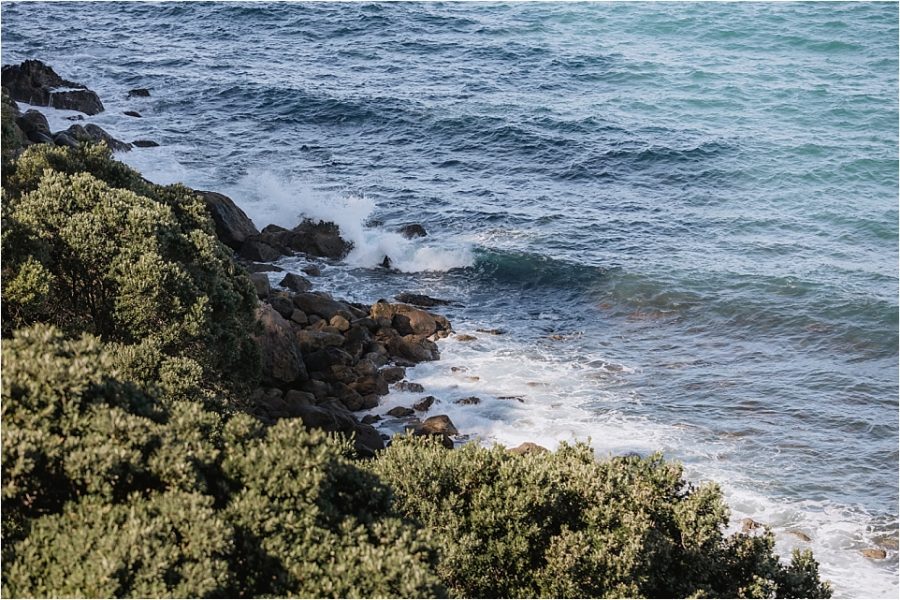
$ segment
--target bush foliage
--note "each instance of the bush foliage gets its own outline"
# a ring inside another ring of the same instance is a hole
[[[589,447],[562,445],[557,452],[517,456],[499,446],[489,449],[471,444],[451,452],[423,438],[398,438],[370,468],[395,489],[397,505],[406,516],[422,524],[440,547],[439,575],[453,594],[462,597],[822,597],[830,591],[818,581],[817,566],[808,553],[795,555],[790,567],[778,563],[771,536],[723,535],[728,514],[716,485],[693,488],[683,481],[680,467],[655,456],[646,459],[628,457],[597,461]]]
[[[378,459],[361,465],[347,440],[305,430],[300,420],[283,420],[270,427],[241,412],[258,371],[258,354],[252,338],[256,297],[249,280],[217,238],[202,201],[188,187],[154,185],[112,157],[106,146],[58,147],[34,144],[24,150],[10,123],[11,108],[3,99],[2,314],[2,588],[7,596],[347,597],[534,596],[726,596],[730,597],[829,596],[810,554],[796,554],[788,567],[773,554],[771,536],[722,536],[727,513],[716,487],[686,487],[679,468],[658,458],[596,461],[587,446],[564,446],[556,453],[521,457],[472,445],[450,452],[426,440],[399,439]]]

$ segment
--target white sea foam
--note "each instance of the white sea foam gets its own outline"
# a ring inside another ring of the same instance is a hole
[[[613,363],[602,356],[591,356],[577,364],[553,352],[527,347],[510,336],[491,336],[476,332],[474,324],[456,323],[457,330],[477,336],[477,341],[461,342],[451,338],[439,342],[442,360],[423,364],[407,370],[408,379],[423,384],[425,393],[391,392],[372,413],[384,416],[379,428],[390,433],[402,432],[403,421],[386,416],[387,411],[396,406],[409,406],[426,394],[441,400],[419,418],[446,413],[466,438],[457,441],[476,440],[484,444],[499,443],[511,448],[527,440],[554,449],[562,442],[588,441],[599,457],[635,452],[646,455],[659,450],[685,463],[685,477],[691,482],[714,481],[719,484],[732,513],[728,533],[740,531],[742,519],[749,517],[772,528],[776,539],[776,550],[783,560],[789,560],[793,548],[812,549],[820,565],[821,576],[835,584],[835,597],[846,597],[850,589],[857,597],[896,598],[898,581],[885,580],[884,565],[861,556],[861,549],[882,545],[874,538],[878,531],[891,530],[858,507],[840,506],[833,503],[791,500],[758,492],[759,485],[720,457],[734,453],[731,440],[709,440],[689,428],[657,423],[650,419],[623,413],[620,408],[632,400],[605,393],[592,366]],[[458,405],[453,400],[476,395],[482,401],[476,405]],[[897,561],[897,555],[892,550],[886,561]],[[810,537],[809,543],[793,532],[799,532]]]
[[[470,266],[475,262],[470,245],[455,238],[430,237],[408,240],[398,233],[379,227],[366,227],[365,223],[377,207],[371,199],[355,195],[345,195],[317,189],[309,182],[290,178],[286,179],[270,171],[251,170],[231,190],[226,190],[260,228],[269,223],[292,228],[303,218],[337,223],[342,237],[353,243],[353,249],[344,261],[354,267],[370,268],[380,266],[386,257],[390,257],[392,267],[404,272],[441,271]]]

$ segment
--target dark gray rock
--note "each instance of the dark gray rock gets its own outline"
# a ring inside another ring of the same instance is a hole
[[[401,381],[394,386],[394,390],[401,392],[406,392],[421,393],[425,391],[423,386],[417,383],[405,381]]]
[[[148,89],[144,88],[136,88],[129,91],[126,98],[141,97],[149,97],[150,93]]]
[[[317,265],[305,265],[301,270],[306,274],[312,276],[321,276],[321,267]]]
[[[263,303],[257,308],[257,319],[261,325],[259,330],[254,336],[260,348],[261,362],[261,373],[263,381],[272,385],[281,386],[302,382],[308,380],[308,375],[301,350],[290,324],[270,305]]]
[[[320,429],[331,432],[339,432],[349,436],[354,434],[354,447],[362,456],[373,457],[377,451],[384,449],[384,444],[378,432],[370,425],[358,422],[352,415],[333,406],[319,405],[321,406],[304,406],[299,408],[299,415],[306,427]]]
[[[47,143],[48,138],[52,144],[53,140],[47,119],[41,112],[33,109],[30,109],[16,119],[16,123],[29,140],[36,143]]]
[[[263,272],[281,272],[284,270],[277,266],[265,263],[260,263],[251,262],[247,263],[243,263],[248,272],[252,273]]]
[[[427,232],[421,224],[414,223],[416,224],[408,224],[403,226],[398,229],[398,233],[399,233],[408,239],[427,236]]]
[[[399,302],[422,307],[431,307],[451,304],[452,302],[448,300],[438,299],[422,294],[417,294],[405,292],[395,296],[395,299]]]
[[[146,148],[155,147],[159,147],[160,145],[159,143],[151,140],[134,140],[131,144],[135,147]]]
[[[235,250],[240,249],[246,238],[260,234],[250,218],[228,197],[217,192],[197,190],[196,193],[203,199],[215,225],[216,234],[220,241]]]
[[[124,114],[127,116],[129,116],[137,118],[141,118],[142,116],[141,114],[136,111],[130,110],[128,111],[124,111],[123,115]]]
[[[308,292],[312,287],[311,282],[302,276],[292,273],[287,273],[284,278],[280,281],[279,285],[287,288],[295,292]]]
[[[2,67],[2,84],[9,92],[11,97],[15,100],[38,106],[49,106],[60,109],[76,110],[91,115],[97,114],[105,110],[97,94],[81,84],[63,79],[49,66],[38,60],[27,60],[18,65],[7,65]]]
[[[67,133],[63,131],[64,132],[58,132],[53,135],[53,141],[56,145],[61,146],[67,146],[72,148],[76,148],[79,146],[79,142],[73,137]]]
[[[269,262],[277,260],[283,256],[284,254],[261,239],[260,235],[255,235],[247,237],[241,245],[238,252],[241,257],[253,261]]]
[[[257,294],[260,299],[266,298],[270,292],[270,285],[268,277],[265,273],[251,273],[249,276],[250,280],[253,284]]]
[[[112,151],[121,152],[131,150],[131,145],[116,139],[109,134],[105,130],[94,124],[90,123],[84,126],[77,124],[71,126],[64,132],[80,142],[99,143],[105,143]]]
[[[294,302],[297,307],[308,315],[314,314],[326,320],[330,320],[334,316],[339,314],[350,321],[353,317],[349,306],[342,302],[337,301],[328,295],[323,293],[307,292],[297,293],[294,297]]]

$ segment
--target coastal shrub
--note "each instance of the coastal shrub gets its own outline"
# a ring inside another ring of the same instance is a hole
[[[263,595],[322,597],[398,596],[413,597],[441,595],[443,591],[434,572],[435,550],[392,510],[390,490],[374,475],[352,461],[349,442],[305,429],[300,420],[284,420],[269,428],[247,414],[222,415],[192,401],[160,401],[152,392],[125,378],[114,347],[89,334],[71,340],[58,328],[41,325],[22,329],[3,343],[2,413],[3,591],[8,596],[175,597],[257,597]]]
[[[450,452],[429,439],[399,437],[370,467],[394,489],[399,510],[420,524],[440,548],[439,575],[454,596],[468,597],[829,597],[830,589],[818,579],[817,565],[809,553],[795,555],[789,567],[781,564],[773,553],[772,535],[753,537],[741,534],[726,537],[722,534],[729,514],[715,485],[687,486],[679,466],[656,455],[649,458],[628,457],[597,461],[587,445],[563,445],[555,452],[518,456],[499,446],[490,449],[471,444]]]
[[[3,275],[7,294],[4,300],[4,332],[36,322],[52,323],[70,334],[88,332],[135,349],[121,355],[132,358],[136,373],[142,369],[150,381],[160,379],[165,359],[178,357],[181,371],[196,372],[185,361],[194,361],[207,379],[223,376],[234,381],[252,381],[258,370],[258,353],[251,339],[256,298],[252,285],[216,238],[202,199],[183,186],[153,186],[127,167],[111,159],[105,146],[87,146],[75,149],[36,144],[21,154],[8,181],[12,194],[4,190]]]
[[[2,98],[0,98],[0,139],[0,161],[5,169],[9,161],[25,146],[26,140],[24,134],[15,121],[18,114],[18,110],[13,101],[8,94],[5,88],[0,88],[2,91]]]

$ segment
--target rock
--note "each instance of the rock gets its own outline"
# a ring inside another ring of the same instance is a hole
[[[390,354],[399,362],[398,359],[407,359],[413,363],[438,360],[440,358],[440,354],[436,344],[424,336],[409,335],[395,338],[388,341],[387,348]]]
[[[342,365],[346,366],[352,364],[353,360],[351,356],[343,350],[335,346],[327,346],[323,348],[306,354],[304,358],[307,370],[311,372],[328,372],[333,365]]]
[[[406,372],[406,368],[394,366],[392,367],[387,367],[381,370],[381,374],[384,379],[389,383],[395,383],[402,380],[405,376]]]
[[[291,230],[276,226],[270,225],[263,229],[260,235],[260,239],[283,254],[298,252],[313,256],[328,258],[337,260],[346,257],[353,245],[340,237],[338,226],[331,222],[316,222],[306,219]]]
[[[394,385],[394,390],[401,392],[407,392],[420,393],[424,392],[424,387],[420,384],[412,382],[402,381]]]
[[[393,270],[392,263],[392,261],[389,256],[385,255],[384,258],[380,264],[380,266],[384,269],[389,270]]]
[[[414,410],[409,408],[403,407],[395,407],[387,412],[387,414],[395,418],[401,418],[409,416],[414,414]]]
[[[295,292],[308,292],[312,287],[311,282],[302,276],[292,273],[287,273],[278,285],[285,287]]]
[[[880,548],[870,548],[861,550],[861,553],[864,557],[875,560],[882,560],[886,558],[887,554],[885,550]]]
[[[148,89],[144,88],[137,88],[130,90],[127,94],[128,99],[135,97],[149,97],[150,93]]]
[[[265,263],[248,262],[250,263],[243,263],[248,272],[252,273],[265,272],[281,272],[284,270],[277,266]]]
[[[435,298],[422,294],[417,294],[404,292],[395,296],[396,300],[401,303],[410,304],[422,307],[431,307],[451,304],[451,301]]]
[[[415,431],[414,435],[432,435],[436,434],[457,435],[459,432],[447,415],[438,415],[427,418]]]
[[[196,192],[203,200],[214,222],[216,234],[220,241],[234,250],[239,250],[247,238],[259,234],[257,228],[245,213],[228,197],[217,192],[197,190]],[[274,260],[276,257],[268,260]]]
[[[474,341],[478,339],[477,337],[467,334],[458,334],[460,335],[456,335],[454,339],[461,342],[465,342]]]
[[[472,396],[459,399],[454,402],[455,404],[464,405],[476,405],[481,403],[481,399],[475,396]]]
[[[397,231],[406,238],[409,239],[420,237],[427,237],[427,232],[421,224],[408,224],[399,228]]]
[[[66,120],[73,121],[84,121],[84,116],[82,115],[73,115],[71,116],[65,117]]]
[[[131,145],[116,139],[109,134],[105,130],[94,124],[90,123],[84,126],[77,124],[72,125],[64,132],[80,142],[100,143],[104,143],[112,150],[118,152],[131,151]]]
[[[53,141],[56,145],[61,146],[67,146],[72,148],[76,148],[79,146],[79,142],[72,136],[65,132],[58,132],[53,135]]]
[[[19,65],[7,65],[2,67],[2,84],[9,92],[12,99],[38,106],[50,106],[60,109],[76,110],[91,115],[101,113],[104,108],[97,94],[81,84],[63,79],[49,66],[38,60],[27,60]]]
[[[302,406],[300,410],[300,417],[306,427],[321,429],[332,432],[340,432],[346,435],[354,435],[354,447],[362,456],[373,457],[377,451],[384,449],[384,444],[379,434],[371,425],[358,422],[349,414],[333,407],[319,406]]]
[[[37,143],[48,143],[46,140],[50,139],[50,143],[54,143],[47,119],[41,112],[33,109],[30,109],[14,120],[25,135],[28,140]]]
[[[480,328],[475,331],[492,335],[501,335],[506,333],[506,331],[502,329],[492,328],[494,329],[484,329]]]
[[[266,298],[270,292],[270,285],[268,277],[265,273],[251,273],[249,277],[255,288],[258,297],[262,299]]]
[[[758,528],[764,527],[764,525],[750,518],[745,518],[741,520],[742,531],[745,533]]]
[[[500,400],[512,400],[517,401],[521,403],[525,403],[525,399],[523,397],[519,396],[498,396],[497,398]]]
[[[303,352],[313,352],[328,347],[341,347],[345,341],[343,335],[328,332],[316,331],[309,329],[304,329],[295,332],[295,338],[300,345]]]
[[[417,402],[413,405],[413,409],[417,411],[422,412],[426,411],[438,400],[433,396],[427,396],[422,398]]]
[[[548,449],[532,442],[525,442],[516,447],[508,450],[512,454],[520,455],[537,454],[546,453],[550,451]]]
[[[390,319],[392,327],[402,336],[411,335],[444,337],[450,333],[451,327],[449,322],[445,317],[405,304],[398,303],[394,304],[379,299],[370,309],[369,314],[374,319]]]
[[[347,332],[350,328],[350,322],[344,317],[338,314],[330,319],[329,324],[337,329],[342,332]],[[363,327],[361,330],[368,332]]]
[[[468,367],[462,366],[452,366],[450,370],[455,373],[460,372],[468,372]]]
[[[303,406],[312,406],[316,404],[316,396],[311,393],[292,389],[285,392],[284,397],[285,403],[292,407]]]
[[[246,238],[240,247],[238,252],[241,257],[254,261],[268,262],[277,260],[283,256],[283,253],[262,240],[259,235],[254,235]]]
[[[787,533],[792,535],[805,542],[811,542],[810,536],[803,532],[795,529],[787,530]]]
[[[321,268],[316,265],[305,265],[301,270],[308,275],[313,276],[321,276]]]
[[[288,294],[281,292],[270,293],[267,301],[280,315],[286,319],[291,319],[293,312],[295,309],[293,303]]]
[[[136,140],[132,142],[133,146],[142,148],[157,147],[161,145],[159,143],[151,140]]]
[[[323,293],[305,292],[294,295],[294,302],[297,307],[302,310],[308,315],[314,314],[326,320],[330,320],[334,316],[339,314],[349,321],[353,318],[350,308],[345,304],[335,300],[328,295]]]
[[[351,388],[364,396],[373,395],[377,397],[385,395],[389,392],[387,382],[382,378],[376,375],[367,375],[358,378],[355,382],[351,384]]]
[[[305,325],[309,323],[307,315],[301,310],[295,308],[291,313],[290,320],[301,325]]]
[[[365,415],[361,420],[362,423],[371,425],[372,424],[381,421],[382,417],[379,415],[373,415]]]
[[[261,326],[259,332],[255,334],[254,338],[259,345],[261,358],[261,373],[263,381],[278,386],[282,386],[309,379],[301,350],[290,324],[270,305],[263,303],[258,307],[256,315]]]
[[[137,118],[142,118],[142,115],[136,111],[128,110],[130,111],[124,111],[123,115],[124,114],[127,116],[129,116]]]

